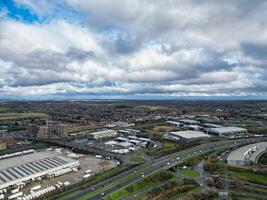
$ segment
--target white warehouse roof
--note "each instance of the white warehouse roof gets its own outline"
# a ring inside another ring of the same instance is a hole
[[[244,132],[248,131],[244,128],[236,127],[221,127],[219,128],[210,128],[209,131],[212,132],[220,134],[234,133],[237,132]]]
[[[191,124],[199,124],[200,122],[196,120],[188,119],[180,119],[179,122]]]
[[[38,152],[31,154],[13,157],[8,159],[0,160],[0,189],[2,189],[16,184],[22,182],[41,176],[47,175],[49,173],[64,168],[77,166],[79,165],[79,161],[74,160],[52,152],[46,152]]]
[[[109,130],[104,130],[93,132],[88,133],[88,134],[95,135],[100,135],[105,134],[116,131],[112,129],[107,129]]]
[[[184,138],[185,139],[192,139],[210,137],[209,135],[204,133],[200,131],[193,131],[187,130],[189,131],[182,131],[170,132],[170,134],[180,137]]]

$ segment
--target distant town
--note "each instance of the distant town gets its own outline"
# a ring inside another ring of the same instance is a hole
[[[267,193],[267,101],[142,101],[135,100],[129,101],[117,100],[115,101],[5,101],[0,102],[0,199],[16,199],[20,200],[39,199],[155,199],[179,199],[206,199],[225,199],[229,198],[238,199],[245,197],[252,199],[264,199]]]

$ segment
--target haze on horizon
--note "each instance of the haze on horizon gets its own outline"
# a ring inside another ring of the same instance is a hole
[[[180,98],[226,99],[231,98],[267,99],[267,0],[233,0],[229,1],[195,0],[56,0],[1,0],[0,5],[0,99],[11,98],[26,99],[52,98],[56,99],[79,98]]]

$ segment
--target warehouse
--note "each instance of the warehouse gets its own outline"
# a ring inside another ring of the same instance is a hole
[[[132,129],[120,129],[119,132],[125,134],[131,135],[135,135],[141,132],[140,130]]]
[[[198,125],[201,123],[199,121],[188,119],[182,119],[178,121],[181,122],[184,126],[187,125]]]
[[[117,143],[116,146],[118,149],[128,149],[134,146],[132,143],[128,142],[120,142],[122,143]]]
[[[261,156],[265,153],[267,152],[267,142],[262,142],[260,143],[252,144],[244,146],[238,149],[231,152],[227,158],[227,163],[229,164],[236,165],[255,164],[253,163],[257,164],[260,157]]]
[[[187,130],[189,131],[182,131],[170,132],[165,135],[165,136],[170,138],[173,139],[185,141],[190,141],[202,139],[210,137],[210,136],[200,131],[193,131]]]
[[[60,171],[68,169],[72,171],[73,168],[77,168],[79,165],[79,161],[75,160],[69,158],[56,153],[43,151],[44,152],[37,152],[30,154],[13,157],[0,160],[0,189],[7,188],[14,185],[29,181],[34,180],[39,177],[47,176]]]
[[[110,129],[108,130],[103,130],[95,132],[92,132],[88,133],[88,139],[92,139],[96,140],[105,138],[114,137],[117,135],[117,131],[115,130]]]
[[[243,135],[247,133],[247,130],[245,128],[235,127],[223,127],[219,128],[211,128],[206,130],[208,134],[213,134],[219,136],[238,136]]]
[[[166,120],[167,125],[171,126],[180,127],[183,125],[181,122],[173,121],[168,120],[167,122]]]

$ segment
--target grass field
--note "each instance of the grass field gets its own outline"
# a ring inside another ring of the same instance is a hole
[[[112,183],[93,192],[91,192],[87,194],[80,198],[78,199],[81,200],[85,200],[98,194],[104,191],[120,184],[132,178],[138,174],[142,174],[141,173],[146,171],[150,169],[153,166],[149,165],[144,168],[137,171],[136,172],[122,178]]]
[[[188,169],[180,169],[177,171],[184,175],[190,177],[196,177],[200,176],[200,173],[194,170]]]
[[[249,181],[261,184],[263,184],[267,185],[267,174],[260,174],[252,172],[239,171],[235,170],[231,170],[230,172],[230,176],[231,175],[235,177],[241,178],[246,180]]]
[[[26,119],[33,118],[44,117],[48,117],[48,115],[44,113],[0,113],[0,120],[15,120]]]
[[[0,107],[0,113],[2,113],[10,111],[11,109],[7,107]]]
[[[145,162],[145,159],[143,157],[139,156],[133,156],[129,159],[131,162],[140,163]]]
[[[172,172],[164,171],[159,171],[147,177],[135,182],[132,184],[126,187],[116,191],[109,195],[104,198],[104,200],[113,200],[122,199],[130,195],[138,192],[143,191],[147,189],[156,187],[157,185],[161,184],[165,181],[169,180],[174,177],[174,174],[170,173]]]

